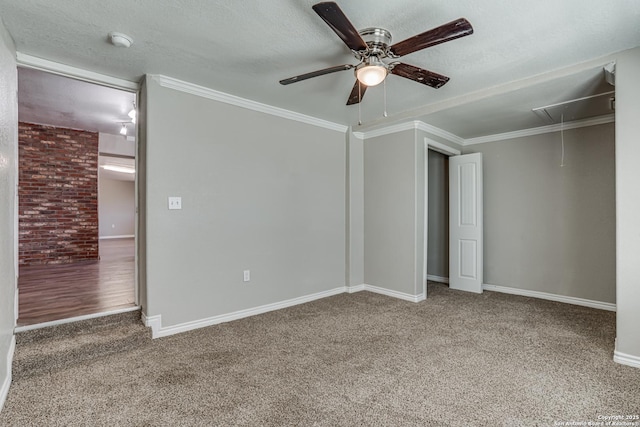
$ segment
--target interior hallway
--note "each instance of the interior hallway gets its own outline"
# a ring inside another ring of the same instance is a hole
[[[24,326],[85,315],[121,309],[135,306],[134,280],[135,264],[134,258],[135,247],[133,238],[100,240],[100,261],[93,261],[70,264],[20,267],[20,276],[18,280],[19,302],[19,311],[18,326]]]

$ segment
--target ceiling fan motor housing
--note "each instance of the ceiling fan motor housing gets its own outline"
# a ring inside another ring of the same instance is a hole
[[[392,40],[391,34],[388,30],[374,27],[369,27],[358,32],[369,48],[368,52],[364,56],[371,56],[384,57],[388,55],[388,50]]]

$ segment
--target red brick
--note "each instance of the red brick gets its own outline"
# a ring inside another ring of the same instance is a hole
[[[19,123],[19,257],[21,265],[73,263],[80,261],[98,259],[97,161],[98,157],[98,133],[24,123]]]

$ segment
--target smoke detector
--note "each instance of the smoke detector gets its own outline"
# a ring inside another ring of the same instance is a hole
[[[117,32],[110,32],[108,35],[109,40],[114,46],[127,48],[131,46],[134,40],[129,36],[125,34]]]

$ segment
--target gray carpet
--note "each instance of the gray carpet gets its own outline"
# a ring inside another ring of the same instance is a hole
[[[72,366],[61,366],[14,381],[0,419],[0,425],[23,426],[227,426],[232,425],[265,426],[552,426],[564,422],[596,422],[599,416],[640,413],[640,370],[612,362],[615,328],[615,313],[492,292],[477,295],[453,291],[442,285],[429,284],[429,300],[416,304],[366,292],[344,294],[274,312],[156,340],[116,354],[99,355]]]
[[[147,345],[151,337],[151,331],[141,323],[141,315],[140,310],[59,325],[27,331],[16,334],[16,352],[13,359],[12,376],[14,382],[18,382],[25,378],[58,371],[78,364],[82,362],[112,354],[129,351],[136,347]]]

